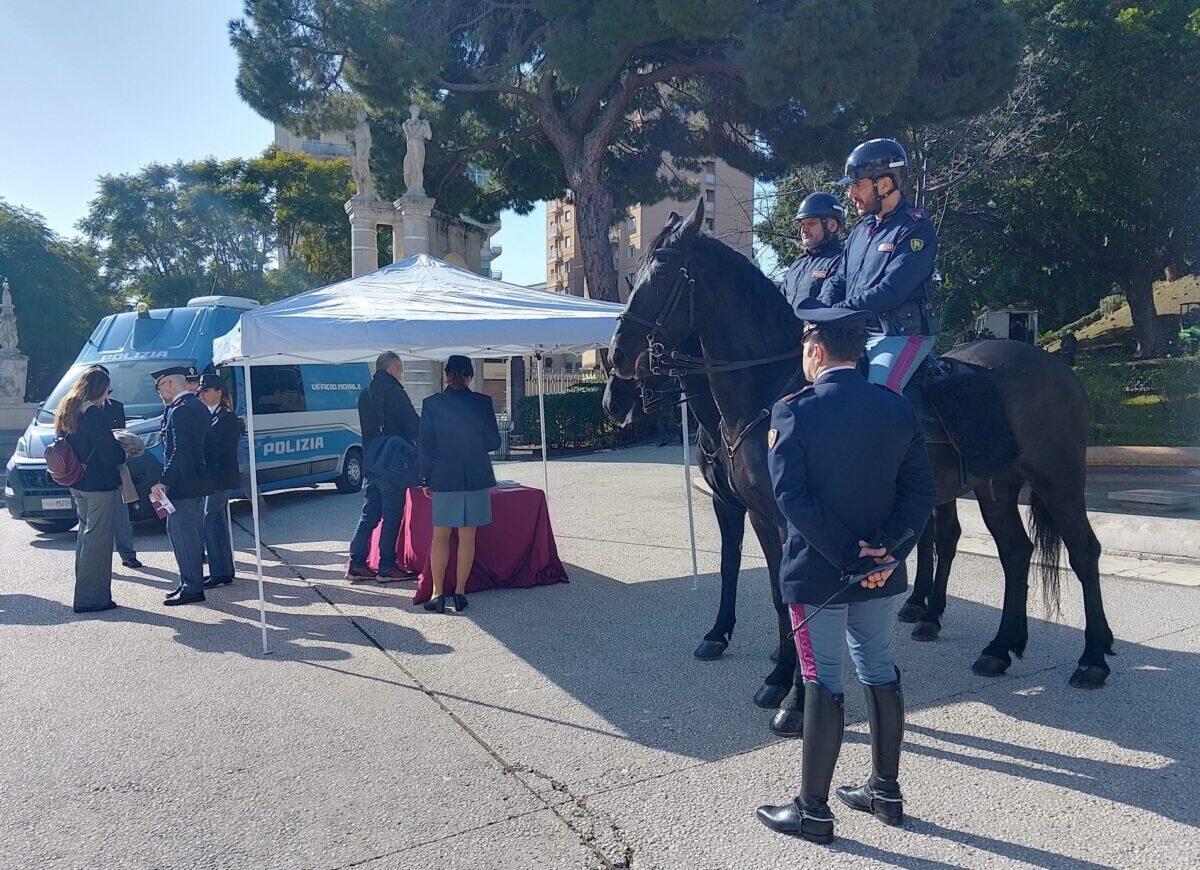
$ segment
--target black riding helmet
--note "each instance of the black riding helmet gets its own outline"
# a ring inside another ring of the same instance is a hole
[[[868,178],[874,180],[891,175],[897,188],[903,185],[908,165],[908,159],[904,148],[896,140],[879,138],[866,141],[855,147],[848,157],[845,166],[845,176],[838,183],[842,185],[848,185],[859,179]]]
[[[793,225],[804,218],[819,218],[824,235],[819,244],[824,245],[832,237],[836,237],[836,232],[832,230],[827,222],[830,218],[836,220],[839,231],[846,227],[845,208],[840,199],[832,194],[824,192],[817,192],[809,195],[803,200],[793,218]]]
[[[809,195],[803,200],[793,218],[793,222],[806,218],[832,218],[837,220],[840,226],[845,226],[845,207],[839,198],[832,194],[824,192],[817,192]]]

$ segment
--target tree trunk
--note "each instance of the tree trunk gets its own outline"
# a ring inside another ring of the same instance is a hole
[[[1123,283],[1123,290],[1130,307],[1133,325],[1133,331],[1138,343],[1138,350],[1137,354],[1139,358],[1154,358],[1164,356],[1167,350],[1165,337],[1159,326],[1153,294],[1153,280],[1149,278],[1136,278]]]
[[[598,167],[588,167],[573,185],[576,209],[576,216],[588,294],[594,299],[620,303],[617,285],[617,274],[614,266],[608,234],[612,221],[614,208],[612,195],[597,173]]]

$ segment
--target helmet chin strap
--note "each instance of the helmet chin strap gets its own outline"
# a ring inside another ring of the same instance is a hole
[[[877,216],[883,211],[883,204],[887,197],[900,192],[898,186],[895,186],[895,182],[893,181],[894,186],[892,190],[885,194],[881,195],[879,190],[878,183],[879,179],[872,179],[872,187],[875,200],[873,207],[869,211],[870,214]]]

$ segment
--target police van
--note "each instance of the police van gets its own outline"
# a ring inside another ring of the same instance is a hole
[[[245,417],[244,371],[240,368],[213,369],[213,341],[230,331],[244,312],[258,306],[254,300],[225,296],[210,296],[191,299],[185,307],[153,310],[142,304],[137,310],[115,314],[102,319],[70,368],[37,411],[7,465],[5,500],[11,515],[44,532],[68,531],[77,521],[69,491],[52,480],[45,469],[44,449],[54,439],[54,416],[61,401],[87,366],[102,364],[109,370],[113,398],[124,403],[128,429],[142,437],[148,451],[128,462],[140,500],[129,508],[135,520],[154,516],[147,492],[160,477],[162,457],[160,429],[164,410],[149,373],[173,365],[193,365],[198,372],[219,371],[234,394],[237,413]],[[256,457],[259,485],[263,492],[331,482],[342,492],[356,492],[362,485],[362,445],[357,412],[357,398],[370,379],[369,366],[362,364],[253,366],[252,371]],[[244,436],[238,452],[245,484],[248,488],[248,447]]]

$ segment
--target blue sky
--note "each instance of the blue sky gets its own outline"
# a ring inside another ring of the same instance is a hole
[[[206,157],[254,156],[273,141],[273,126],[242,103],[235,92],[236,58],[227,40],[227,21],[241,13],[241,0],[79,0],[0,0],[0,198],[43,215],[54,231],[73,236],[76,222],[85,215],[100,175],[135,171],[147,163]],[[495,264],[506,280],[525,284],[545,280],[545,213],[541,207],[526,218],[505,213],[497,241],[505,250]]]

